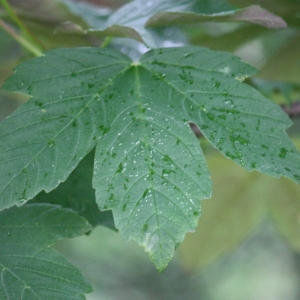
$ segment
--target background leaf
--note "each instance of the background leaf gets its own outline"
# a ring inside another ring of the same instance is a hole
[[[299,218],[300,210],[300,187],[295,183],[285,178],[275,179],[255,172],[251,173],[245,171],[239,166],[233,164],[231,160],[226,160],[216,153],[212,153],[206,157],[211,171],[213,184],[215,191],[210,201],[202,201],[202,208],[204,213],[200,220],[195,233],[187,235],[185,240],[179,250],[185,267],[189,269],[202,268],[236,248],[246,237],[250,235],[267,216],[271,219],[281,235],[285,237],[289,243],[296,251],[300,250]],[[212,224],[212,220],[219,221]]]
[[[192,24],[202,22],[215,22],[244,21],[254,23],[269,27],[286,27],[285,22],[279,17],[255,5],[242,9],[238,9],[227,2],[223,0],[200,2],[196,0],[188,1],[184,0],[176,1],[172,0],[162,1],[156,0],[152,1],[144,0],[136,0],[128,3],[120,8],[112,14],[102,28],[92,28],[86,31],[87,34],[91,33],[103,36],[103,35],[119,37],[125,37],[132,38],[144,43],[148,46],[154,48],[160,46],[154,32],[151,28],[156,27],[163,27],[173,25],[181,25]]]
[[[62,209],[56,206],[35,204],[33,205],[27,205],[20,208],[14,207],[0,212],[0,228],[1,232],[0,253],[1,277],[0,294],[0,299],[22,299],[26,300],[41,299],[49,300],[86,299],[82,294],[91,292],[91,288],[84,280],[78,269],[74,267],[62,256],[49,247],[58,240],[64,238],[72,238],[83,234],[92,228],[87,222],[69,210]]]
[[[96,29],[104,27],[107,20],[110,15],[111,15],[112,11],[111,9],[98,5],[86,2],[77,2],[70,0],[58,0],[62,3],[68,7],[70,11],[71,12],[75,15],[80,16],[87,24],[89,26]]]
[[[65,182],[61,183],[58,187],[49,193],[41,192],[32,200],[28,203],[47,203],[60,205],[65,208],[69,208],[76,212],[87,220],[92,226],[103,225],[115,229],[113,217],[111,211],[100,211],[95,200],[95,191],[92,187],[92,180],[94,161],[94,149],[85,157],[82,160],[70,175]]]
[[[212,2],[204,2],[204,4],[197,2],[186,11],[179,12],[176,10],[169,12],[160,12],[151,17],[146,23],[146,27],[166,26],[175,25],[179,25],[196,24],[202,22],[222,22],[243,21],[261,25],[271,28],[279,28],[286,27],[286,23],[283,19],[256,5],[253,5],[243,9],[238,9],[233,6],[223,4],[222,10],[216,1]]]
[[[264,186],[260,184],[261,174],[254,172],[249,173],[239,166],[219,155],[214,152],[207,156],[207,160],[212,177],[214,192],[211,200],[202,202],[202,208],[204,212],[200,219],[195,233],[187,235],[183,243],[179,248],[179,252],[183,260],[184,266],[188,269],[193,269],[202,268],[215,261],[223,255],[233,250],[241,243],[254,227],[258,225],[266,206],[263,195],[266,189],[260,190]]]
[[[85,28],[87,25],[84,19],[69,10],[66,5],[62,4],[60,1],[38,0],[32,0],[29,2],[25,2],[21,0],[10,0],[9,3],[17,15],[33,34],[38,41],[40,42],[44,49],[67,47],[98,45],[100,44],[101,39],[94,37],[91,38],[77,32],[73,32],[70,30],[67,32],[59,31],[58,27],[67,22],[73,24],[80,28]],[[7,15],[6,11],[0,6],[0,15],[8,22],[12,21]]]

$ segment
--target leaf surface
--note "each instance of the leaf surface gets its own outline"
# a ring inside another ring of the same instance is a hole
[[[17,203],[21,204],[30,199],[42,190],[49,192],[58,186],[60,182],[65,181],[79,162],[96,144],[101,131],[102,118],[103,114],[99,94],[109,83],[110,77],[128,65],[129,58],[117,52],[110,54],[110,50],[102,51],[105,57],[109,57],[109,63],[99,58],[99,54],[94,50],[61,50],[49,52],[46,57],[35,60],[27,61],[18,67],[13,80],[8,80],[4,87],[33,97],[0,124],[0,208],[4,209]]]
[[[112,209],[116,226],[127,240],[134,239],[148,251],[157,268],[163,269],[172,257],[175,249],[183,239],[186,232],[194,230],[200,214],[200,199],[209,198],[211,193],[211,184],[208,169],[200,147],[188,124],[192,122],[198,125],[207,139],[226,156],[249,170],[256,170],[276,177],[285,176],[300,182],[300,155],[284,131],[292,123],[279,107],[267,100],[255,90],[240,81],[256,72],[253,68],[229,54],[196,47],[184,47],[150,50],[137,62],[133,62],[126,56],[112,49],[85,48],[81,49],[61,49],[48,52],[46,56],[28,61],[21,65],[7,82],[4,88],[32,95],[31,99],[0,124],[0,168],[5,171],[0,176],[1,208],[13,205],[20,199],[30,199],[43,189],[49,191],[65,180],[81,159],[96,144],[93,185],[96,190],[96,200],[101,210]]]
[[[85,299],[83,294],[91,292],[91,288],[84,280],[78,269],[73,266],[62,256],[50,247],[53,244],[60,239],[65,238],[70,238],[82,235],[92,228],[87,222],[69,210],[62,209],[57,206],[33,204],[35,205],[27,205],[19,208],[15,207],[5,210],[0,213],[0,228],[1,232],[0,243],[0,262],[1,272],[0,299],[21,299],[28,300],[43,299],[48,300],[52,299],[61,300],[76,299],[81,300]]]

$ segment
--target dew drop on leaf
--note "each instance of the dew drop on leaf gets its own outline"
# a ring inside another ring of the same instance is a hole
[[[40,107],[44,104],[43,103],[37,100],[36,102],[35,100],[35,106]]]
[[[47,144],[50,146],[48,147],[51,147],[56,145],[56,144],[54,140],[50,140],[50,142],[49,140]]]
[[[144,232],[146,232],[148,229],[148,224],[144,224],[142,230]]]
[[[217,88],[220,86],[220,82],[218,81],[217,80],[214,84],[214,87]]]
[[[281,158],[285,158],[288,151],[286,148],[281,148],[280,150],[279,157]]]
[[[214,115],[210,114],[212,113],[207,113],[207,117],[212,121],[216,120],[215,119]],[[202,127],[203,129],[203,124]]]
[[[17,201],[16,206],[19,207],[25,204],[26,202],[26,200],[25,199],[21,199]]]

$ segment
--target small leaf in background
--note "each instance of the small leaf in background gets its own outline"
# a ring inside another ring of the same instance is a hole
[[[101,5],[96,5],[92,3],[84,2],[77,2],[70,0],[59,0],[59,2],[63,3],[69,9],[71,13],[80,17],[85,21],[88,26],[95,29],[99,28],[100,29],[104,27],[107,20],[110,15],[111,15],[112,11],[110,8],[99,6]]]
[[[225,254],[233,250],[250,232],[259,222],[265,207],[265,203],[259,182],[261,178],[261,174],[254,172],[249,173],[239,166],[219,155],[213,153],[207,156],[207,160],[212,177],[213,187],[214,187],[212,199],[208,201],[202,201],[203,214],[200,219],[195,233],[187,235],[183,243],[179,248],[179,252],[183,260],[183,265],[188,269],[195,269],[204,267],[213,262]]]
[[[74,267],[62,256],[50,247],[57,241],[64,238],[71,238],[79,236],[91,229],[91,226],[83,219],[69,210],[62,209],[57,206],[42,204],[25,205],[19,208],[15,207],[0,212],[0,260],[1,272],[0,299],[15,299],[32,300],[37,299],[50,300],[54,299],[59,300],[81,300],[85,299],[83,294],[91,292],[91,288],[85,281],[79,270]]]
[[[298,54],[300,50],[300,31],[298,30],[292,38],[286,43],[276,51],[275,55],[272,56],[263,67],[262,70],[261,77],[266,79],[273,80],[282,80],[297,83],[295,84],[300,84],[300,65],[299,61]]]
[[[106,226],[112,229],[115,229],[113,217],[111,211],[100,211],[95,200],[95,191],[92,186],[92,180],[94,160],[94,149],[85,157],[82,160],[70,175],[65,182],[61,183],[58,187],[49,193],[41,192],[32,200],[28,203],[47,203],[60,205],[65,208],[69,208],[76,212],[87,220],[94,227],[98,225]]]
[[[65,180],[82,159],[96,145],[93,185],[96,190],[96,201],[101,210],[112,210],[117,229],[128,240],[132,239],[145,247],[158,269],[163,269],[171,259],[176,248],[183,239],[185,233],[194,230],[200,215],[200,200],[211,196],[211,185],[209,172],[198,141],[189,127],[189,121],[197,124],[206,138],[226,156],[249,170],[256,170],[274,176],[286,176],[300,182],[300,155],[284,131],[292,123],[279,107],[266,99],[251,87],[240,82],[257,71],[230,54],[208,50],[204,48],[187,46],[179,48],[169,48],[152,50],[143,55],[138,62],[134,62],[127,56],[115,50],[94,48],[60,49],[47,52],[45,56],[24,62],[15,70],[15,74],[5,83],[4,88],[26,94],[33,97],[0,124],[0,167],[3,171],[0,175],[0,203],[2,208],[26,202],[42,190],[49,192]]]
[[[201,218],[195,233],[187,235],[185,240],[179,249],[185,267],[189,269],[195,269],[203,267],[214,261],[235,248],[256,228],[259,223],[263,221],[265,216],[270,215],[280,234],[282,234],[296,251],[300,252],[300,187],[296,183],[284,178],[276,179],[257,173],[251,173],[247,172],[238,166],[218,155],[212,154],[207,157],[208,164],[211,171],[214,190],[213,196],[211,200],[202,202],[202,208],[205,213]],[[218,220],[213,223],[212,220]]]
[[[300,190],[299,186],[285,178],[280,179],[279,181],[273,180],[270,178],[264,178],[266,183],[268,180],[268,192],[264,195],[266,200],[268,201],[268,207],[273,217],[275,224],[280,232],[288,241],[296,251],[300,252]]]
[[[183,25],[204,22],[215,22],[244,21],[254,23],[269,27],[286,27],[285,22],[279,17],[257,6],[252,6],[242,9],[237,9],[226,1],[222,0],[200,3],[196,0],[188,1],[184,0],[176,1],[172,0],[164,1],[156,0],[152,1],[144,0],[142,1],[132,1],[118,10],[108,19],[106,32],[113,25],[120,25],[132,28],[138,32],[141,38],[148,46],[153,47],[157,46],[153,37],[150,29],[154,27],[176,25]],[[127,36],[134,38],[134,36]]]
[[[271,28],[282,28],[287,26],[283,19],[256,5],[250,6],[243,9],[238,9],[233,6],[228,6],[226,10],[215,7],[213,9],[205,7],[210,2],[206,2],[204,6],[195,4],[187,10],[182,10],[182,12],[178,12],[178,10],[173,10],[169,12],[160,12],[151,17],[146,23],[146,27],[168,26],[173,25],[182,25],[193,24],[203,22],[225,22],[240,21],[252,23]]]
[[[282,95],[281,100],[281,104],[283,103],[287,104],[286,109],[286,113],[289,107],[293,102],[297,102],[300,98],[300,84],[296,84],[288,82],[281,81],[277,81],[265,80],[258,78],[252,78],[251,80],[251,84],[265,96],[270,99],[272,99],[276,104],[276,94],[278,94]]]
[[[0,53],[1,73],[0,79],[2,82],[2,76],[7,72],[3,71],[3,67],[8,66],[12,64],[12,61],[16,60],[16,56],[17,57],[21,54],[21,50],[18,44],[1,28],[0,29],[0,46],[1,44]]]
[[[275,14],[280,16],[290,25],[294,27],[299,27],[299,14],[298,14],[300,7],[300,2],[297,0],[287,0],[289,1],[275,0],[270,1],[268,0],[256,0],[255,3],[266,9],[271,11]],[[230,4],[231,3],[240,7],[247,7],[249,4],[249,0],[230,0]]]
[[[68,33],[59,31],[58,29],[63,23],[76,24],[77,27],[82,28],[86,26],[85,20],[80,16],[78,16],[70,11],[66,6],[59,1],[47,0],[33,0],[29,1],[17,0],[11,0],[9,3],[20,19],[33,34],[45,49],[65,47],[99,45],[101,40],[100,38],[92,37],[92,38],[76,32],[68,31]],[[4,20],[10,21],[4,9],[0,5],[0,13]]]
[[[136,0],[124,5],[116,11],[110,16],[105,24],[96,24],[97,26],[85,31],[88,34],[104,35],[118,37],[123,37],[132,38],[144,43],[148,46],[154,48],[158,47],[154,32],[151,28],[158,27],[163,27],[173,25],[183,25],[204,22],[220,22],[241,21],[253,23],[268,27],[278,28],[286,26],[285,22],[279,17],[263,9],[256,5],[242,9],[238,9],[227,2],[228,1],[220,0],[211,2],[207,1],[202,3],[196,0],[168,0],[164,1],[156,0],[151,1],[145,0]],[[78,14],[81,14],[83,19],[87,19],[82,12]]]

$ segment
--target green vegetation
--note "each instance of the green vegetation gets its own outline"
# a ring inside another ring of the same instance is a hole
[[[265,210],[271,212],[281,231],[296,249],[300,249],[299,226],[299,187],[287,179],[272,179],[261,174],[288,178],[300,183],[300,153],[285,131],[293,124],[283,108],[295,117],[299,90],[299,79],[275,78],[268,63],[278,55],[285,44],[299,39],[299,29],[296,25],[297,14],[281,18],[279,6],[277,15],[257,5],[237,7],[223,0],[213,1],[133,1],[114,9],[66,0],[55,1],[39,0],[39,9],[22,2],[11,4],[5,0],[0,0],[2,6],[0,23],[4,81],[0,97],[12,97],[18,107],[0,123],[0,221],[3,240],[0,247],[1,272],[0,299],[83,299],[91,289],[78,270],[67,262],[65,258],[50,247],[58,240],[83,235],[99,225],[115,229],[128,241],[132,240],[143,247],[158,270],[164,271],[187,232],[194,232],[201,216],[196,236],[197,246],[189,237],[180,249],[187,266],[204,266],[237,245],[257,222]],[[259,73],[256,69],[229,52],[244,53],[252,40],[250,62],[258,54],[265,68],[259,78],[251,77]],[[216,177],[223,182],[223,192],[214,194]],[[287,9],[294,10],[300,4],[291,2]],[[202,148],[191,125],[201,138]],[[218,157],[217,151],[230,160]],[[256,52],[254,45],[262,47]],[[237,230],[235,219],[240,222]],[[17,48],[16,41],[23,47]]]

